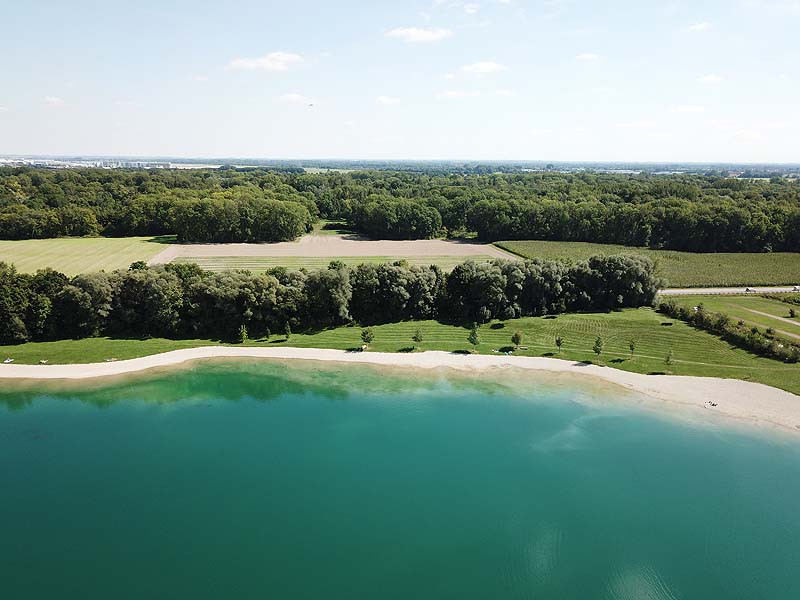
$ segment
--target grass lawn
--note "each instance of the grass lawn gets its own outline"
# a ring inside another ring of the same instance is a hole
[[[793,306],[789,304],[755,295],[749,296],[709,295],[698,295],[689,297],[671,296],[670,298],[685,306],[694,307],[702,303],[707,311],[725,313],[735,320],[743,320],[749,325],[757,326],[763,331],[769,327],[774,328],[778,337],[783,337],[795,343],[800,342],[800,317],[790,318],[789,311]],[[794,307],[799,314],[800,307]]]
[[[580,242],[524,241],[504,241],[495,244],[501,248],[527,258],[539,257],[545,259],[566,258],[576,260],[584,259],[597,254],[640,254],[656,259],[661,273],[668,281],[668,287],[707,287],[783,285],[800,283],[800,253],[692,253]]]
[[[0,260],[14,264],[20,272],[32,273],[39,269],[50,267],[71,276],[81,273],[103,270],[109,271],[127,267],[135,261],[147,261],[166,248],[165,243],[169,243],[170,237],[162,238],[144,237],[110,238],[97,237],[89,238],[62,238],[8,241],[0,241]]]
[[[647,308],[610,313],[561,315],[556,318],[525,318],[481,326],[479,352],[489,354],[492,350],[510,346],[513,331],[523,331],[525,349],[516,354],[531,356],[559,356],[554,344],[555,334],[561,335],[565,341],[560,357],[571,360],[598,360],[591,350],[597,335],[602,335],[605,345],[600,361],[611,367],[642,373],[659,373],[667,371],[677,375],[693,375],[745,379],[764,383],[800,394],[800,367],[756,356],[734,347],[711,335],[660,315]],[[139,340],[93,338],[0,347],[0,358],[11,357],[19,363],[33,364],[44,358],[53,364],[99,362],[106,358],[126,359],[172,350],[220,343],[212,340],[173,340],[157,339]],[[418,326],[425,337],[421,349],[453,351],[469,349],[467,329],[432,321],[389,324],[374,327],[375,338],[369,349],[376,351],[391,352],[411,351],[413,333]],[[345,349],[361,346],[360,327],[341,327],[312,334],[293,334],[287,344],[283,336],[274,335],[270,340],[251,340],[246,344],[257,346],[288,346]],[[667,368],[663,359],[670,349],[674,352],[673,364]],[[630,358],[628,343],[631,338],[637,340],[635,356]]]
[[[172,262],[189,262],[198,264],[201,268],[211,271],[220,271],[230,269],[245,269],[255,273],[262,272],[274,267],[279,266],[296,269],[305,268],[310,270],[327,268],[331,261],[338,260],[348,265],[353,266],[364,263],[383,263],[404,260],[413,265],[428,265],[435,264],[448,271],[468,258],[480,261],[488,261],[494,258],[490,256],[454,256],[450,255],[438,256],[364,256],[322,257],[246,256],[234,257],[182,256],[177,258]]]

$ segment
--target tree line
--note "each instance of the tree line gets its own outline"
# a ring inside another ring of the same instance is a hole
[[[383,264],[363,264],[351,268],[336,260],[325,269],[311,271],[276,268],[260,275],[244,271],[208,272],[191,263],[176,263],[150,267],[139,261],[126,270],[83,274],[71,278],[49,268],[29,275],[17,272],[13,265],[0,262],[0,344],[109,335],[132,336],[241,338],[242,329],[250,336],[260,338],[275,332],[310,331],[353,323],[367,325],[407,320],[438,319],[462,324],[570,311],[606,310],[652,305],[660,283],[649,257],[614,255],[573,263],[543,260],[478,262],[466,261],[445,274],[438,266],[412,266],[403,261]]]
[[[800,346],[776,337],[775,332],[768,329],[762,332],[758,327],[748,325],[742,320],[732,320],[728,314],[706,311],[702,304],[697,307],[691,308],[679,304],[672,300],[667,300],[658,303],[658,311],[671,317],[682,320],[694,327],[714,334],[734,345],[754,353],[792,363],[800,362]]]
[[[309,173],[263,169],[171,170],[51,170],[27,168],[0,168],[0,239],[100,234],[110,236],[178,234],[185,241],[269,241],[291,239],[307,230],[319,217],[346,221],[356,230],[377,238],[410,239],[476,234],[481,240],[532,239],[599,242],[703,252],[800,251],[800,182],[786,179],[750,180],[711,175],[633,175],[590,173],[464,173],[372,171]]]

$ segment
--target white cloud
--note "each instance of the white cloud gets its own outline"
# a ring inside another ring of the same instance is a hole
[[[391,38],[399,39],[408,43],[423,43],[440,41],[452,37],[453,33],[451,30],[442,28],[428,28],[406,27],[402,27],[387,31],[384,35]]]
[[[457,98],[476,97],[480,95],[480,91],[458,90],[450,90],[437,93],[437,98]]]
[[[478,13],[480,9],[480,5],[476,3],[468,3],[463,6],[463,10],[468,14],[474,14]]]
[[[707,22],[701,22],[690,25],[687,29],[692,32],[699,32],[706,31],[712,28],[711,24]]]
[[[2,106],[0,106],[0,112],[7,112],[9,110],[8,107]]]
[[[508,70],[507,66],[491,61],[480,61],[472,64],[464,66],[460,69],[464,72],[476,74],[488,74],[500,72]]]
[[[379,96],[376,100],[378,104],[383,105],[392,105],[400,103],[400,99],[395,97],[387,96]]]
[[[128,99],[121,99],[115,103],[119,108],[126,109],[140,109],[145,107],[143,103]]]
[[[292,104],[308,104],[312,102],[309,98],[301,94],[297,93],[286,93],[276,98],[277,101]]]
[[[452,73],[445,73],[447,74],[443,75],[443,78],[446,79],[450,80],[455,79],[456,75]]]
[[[426,21],[430,21],[431,19],[431,15],[429,12],[425,11],[421,11],[417,13],[419,14],[418,15],[422,20]]]
[[[65,105],[65,102],[61,97],[48,96],[44,98],[44,100],[46,106],[53,108],[61,107]]]
[[[582,53],[575,56],[575,59],[579,61],[589,62],[598,60],[600,58],[599,55],[592,53]]]
[[[249,70],[262,70],[272,72],[284,72],[289,70],[293,66],[300,63],[304,60],[300,55],[292,53],[277,51],[258,58],[235,58],[230,62],[229,67],[234,69]]]
[[[673,111],[678,113],[691,114],[697,114],[705,112],[706,108],[700,105],[680,105],[675,107],[674,107]]]
[[[193,77],[193,80],[197,82],[205,82],[209,80],[208,76],[202,75],[197,75]]]
[[[651,120],[636,120],[632,121],[617,123],[616,126],[623,129],[651,129],[658,126],[658,122]]]
[[[721,119],[716,119],[714,120],[710,120],[706,122],[710,126],[716,129],[724,130],[728,130],[734,126],[734,122],[729,120]]]
[[[782,15],[787,15],[800,16],[800,1],[796,0],[778,1],[754,0],[745,2],[745,6],[763,13]]]
[[[498,89],[500,90],[495,90],[494,94],[497,96],[504,97],[509,97],[514,95],[514,91],[507,89]]]
[[[713,74],[709,74],[698,78],[698,82],[704,84],[714,84],[719,83],[723,81],[723,77]]]

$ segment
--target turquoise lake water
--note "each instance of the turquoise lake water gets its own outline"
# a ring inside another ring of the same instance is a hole
[[[215,598],[562,599],[800,599],[800,438],[721,426],[692,426],[624,406],[614,388],[505,375],[498,381],[377,370],[358,366],[291,366],[275,363],[199,363],[190,369],[143,375],[116,383],[20,386],[0,383],[0,597],[7,599]]]

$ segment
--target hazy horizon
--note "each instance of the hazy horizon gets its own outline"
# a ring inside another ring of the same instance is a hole
[[[13,155],[179,157],[266,157],[257,160],[406,160],[774,164],[797,164],[799,79],[793,75],[800,50],[800,4],[794,1],[750,0],[663,3],[614,0],[598,6],[571,0],[430,0],[404,3],[300,0],[292,4],[235,0],[220,11],[196,2],[143,0],[132,7],[80,0],[66,4],[52,1],[8,6],[0,53],[19,58],[6,64],[0,99],[0,153]]]

